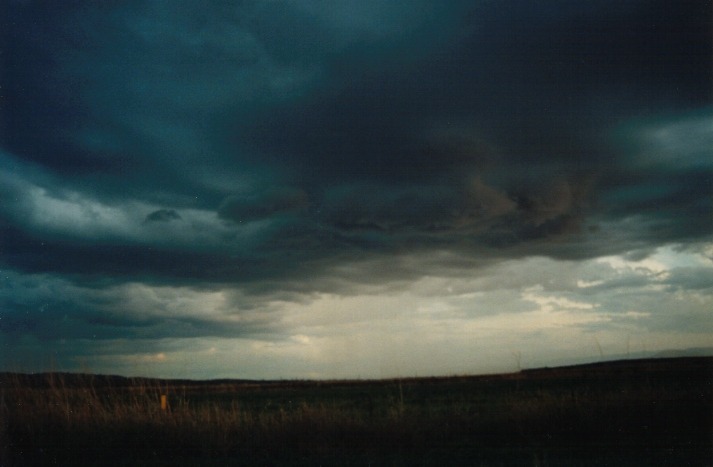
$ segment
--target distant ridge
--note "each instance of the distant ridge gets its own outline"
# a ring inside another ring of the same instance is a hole
[[[713,356],[713,347],[694,347],[696,348],[680,349],[674,349],[657,352],[654,356],[658,358],[675,358],[679,357],[700,356]]]
[[[661,352],[652,357],[644,358],[624,358],[569,365],[524,369],[518,372],[497,374],[414,377],[364,380],[269,380],[229,379],[194,380],[188,379],[171,379],[61,372],[36,373],[30,374],[10,372],[0,372],[0,388],[16,385],[41,388],[84,387],[104,388],[139,387],[158,388],[164,386],[181,386],[190,387],[227,385],[236,386],[261,386],[259,387],[343,384],[388,384],[396,380],[401,382],[412,381],[434,382],[459,379],[497,380],[522,379],[547,379],[554,377],[596,378],[638,373],[656,373],[665,372],[673,374],[694,373],[702,374],[709,373],[713,374],[713,355],[710,354],[713,349],[701,348],[702,356],[691,356],[687,353],[682,356],[677,356],[679,351]]]
[[[668,349],[660,351],[641,351],[613,354],[605,354],[600,356],[570,360],[560,359],[552,361],[550,365],[546,365],[552,368],[592,364],[590,363],[608,362],[622,360],[642,360],[662,358],[702,357],[713,357],[713,347],[693,347],[684,349]],[[532,369],[538,367],[528,367]]]
[[[76,387],[89,386],[97,388],[112,387],[116,388],[144,386],[151,387],[164,384],[189,386],[209,384],[213,385],[226,384],[253,384],[257,381],[242,379],[225,379],[203,380],[157,378],[143,377],[129,377],[117,375],[108,375],[84,373],[59,372],[24,373],[14,372],[0,372],[0,388],[11,383],[19,383],[27,387]]]
[[[628,359],[610,360],[566,366],[525,369],[520,372],[524,377],[534,379],[556,375],[557,377],[572,376],[589,378],[602,376],[609,377],[616,375],[629,374],[638,372],[645,373],[660,373],[665,372],[673,374],[690,372],[707,373],[713,374],[713,356],[684,356],[682,357],[659,357],[640,359]]]

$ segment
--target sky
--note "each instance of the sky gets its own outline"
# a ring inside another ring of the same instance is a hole
[[[0,369],[24,372],[54,370],[182,378],[327,379],[476,374],[713,346],[713,6],[711,1],[625,0],[505,0],[152,0],[100,1],[0,0]]]

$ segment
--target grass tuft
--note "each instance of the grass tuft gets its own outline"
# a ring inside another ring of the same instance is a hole
[[[109,465],[308,465],[444,465],[594,465],[601,464],[704,465],[713,461],[713,358],[630,361],[555,369],[527,370],[515,374],[474,377],[403,379],[395,381],[318,382],[298,381],[268,382],[204,382],[132,379],[53,373],[40,375],[0,374],[0,465],[75,465],[82,463]],[[162,393],[168,395],[169,407],[163,411],[160,402]]]

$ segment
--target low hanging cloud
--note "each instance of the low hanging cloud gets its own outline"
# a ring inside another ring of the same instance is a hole
[[[3,143],[8,160],[29,161],[35,166],[17,165],[21,180],[26,169],[35,190],[21,189],[6,228],[23,237],[50,223],[37,217],[33,227],[17,222],[31,195],[35,217],[41,206],[72,215],[68,225],[55,227],[71,235],[54,246],[57,252],[95,247],[73,241],[98,233],[110,237],[114,248],[133,252],[163,236],[165,257],[141,261],[155,277],[170,273],[204,279],[181,246],[191,237],[216,254],[200,262],[222,270],[228,280],[245,276],[237,270],[251,263],[260,278],[281,269],[281,276],[305,274],[298,262],[326,268],[345,254],[378,255],[403,249],[445,248],[505,257],[535,254],[569,257],[630,250],[635,235],[643,244],[705,238],[710,231],[710,168],[699,149],[709,140],[710,90],[703,85],[710,72],[694,59],[677,74],[669,71],[679,64],[673,56],[658,53],[668,37],[679,37],[688,57],[706,57],[706,46],[694,40],[706,32],[694,6],[660,8],[642,2],[606,10],[607,1],[585,9],[530,7],[512,11],[507,32],[503,15],[494,5],[457,3],[446,7],[423,1],[405,16],[403,6],[353,5],[323,10],[311,3],[231,4],[220,2],[199,14],[192,3],[178,12],[155,0],[135,7],[56,7],[56,15],[70,19],[97,45],[70,55],[62,42],[47,48],[47,81],[38,81],[35,71],[43,55],[28,63],[19,59],[61,33],[67,42],[76,34],[52,23],[40,23],[38,36],[26,36],[20,27],[9,25],[5,35],[17,45],[4,80],[11,124]],[[47,98],[45,148],[23,129],[36,127],[34,99],[23,100],[22,81]],[[139,206],[163,206],[143,214],[146,233],[137,233],[123,193]],[[18,25],[35,14],[32,4],[16,4],[11,11]],[[125,59],[123,70],[113,74],[87,63],[114,63],[117,52]],[[639,66],[660,71],[646,75],[620,58],[635,50]],[[619,101],[613,85],[648,98]],[[178,221],[186,227],[167,236],[158,227]],[[660,109],[653,120],[635,119],[642,108]],[[79,233],[77,220],[90,211],[95,221]],[[613,71],[600,80],[591,79],[594,64]],[[416,35],[432,40],[430,48],[411,44]],[[609,242],[616,224],[627,242]],[[282,24],[282,35],[267,35],[267,25]],[[88,113],[75,112],[71,120],[62,115],[81,105]],[[600,24],[608,24],[608,43],[601,40]],[[61,105],[51,89],[67,89]],[[401,37],[379,55],[374,48]],[[61,269],[58,262],[45,262],[43,270]],[[428,28],[428,19],[443,25],[439,31]],[[68,196],[55,196],[59,180]],[[166,81],[166,69],[183,78]],[[671,35],[648,34],[658,26]],[[24,254],[10,260],[22,268]],[[189,259],[185,268],[178,267],[179,257]],[[161,165],[163,177],[149,176]],[[87,86],[71,86],[83,76]],[[249,236],[251,248],[238,247]],[[525,22],[535,12],[540,22]],[[74,135],[59,143],[58,134]],[[297,254],[298,261],[279,262]]]
[[[606,329],[612,339],[620,329],[650,329],[667,342],[685,342],[677,317],[707,329],[701,304],[710,305],[710,245],[713,240],[713,125],[713,46],[708,2],[616,1],[492,2],[414,0],[407,2],[294,0],[183,2],[144,0],[137,2],[9,2],[0,21],[0,40],[4,45],[2,133],[0,139],[0,338],[25,351],[41,342],[69,342],[62,355],[80,355],[82,342],[97,338],[111,359],[109,340],[127,357],[134,339],[154,365],[174,363],[178,350],[161,348],[153,339],[192,339],[198,355],[235,350],[285,356],[299,349],[304,369],[310,358],[336,363],[318,352],[337,348],[337,335],[369,335],[368,326],[350,328],[350,320],[319,328],[320,306],[379,307],[364,314],[394,332],[415,333],[421,341],[444,345],[446,331],[429,340],[424,322],[461,336],[456,342],[470,349],[464,329],[488,340],[478,326],[514,326],[529,345],[535,340],[513,316],[532,324],[540,317],[553,325],[541,331],[556,340],[556,319],[569,323],[562,341],[576,342],[592,329]],[[232,335],[246,340],[244,344],[215,343]],[[397,358],[398,349],[384,345],[384,352]]]
[[[282,188],[275,188],[256,195],[241,196],[233,195],[226,197],[219,206],[217,212],[220,218],[240,223],[266,219],[284,214],[295,213],[305,210],[308,206],[308,195],[303,191],[298,189]]]
[[[174,210],[170,209],[159,209],[148,214],[145,219],[145,222],[168,222],[176,220],[181,220],[182,218],[178,212]]]

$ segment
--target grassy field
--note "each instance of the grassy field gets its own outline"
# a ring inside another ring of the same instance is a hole
[[[502,375],[363,381],[195,381],[142,379],[54,373],[38,375],[0,374],[0,466],[50,465],[404,465],[713,465],[713,357],[611,361],[579,366],[531,370]],[[163,410],[159,399],[165,393],[169,405]]]

